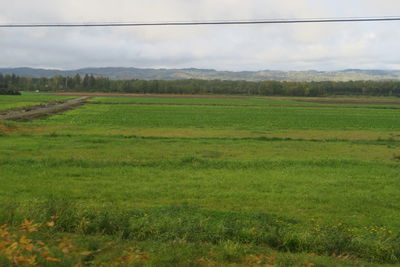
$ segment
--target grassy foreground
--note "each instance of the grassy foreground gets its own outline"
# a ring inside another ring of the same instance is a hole
[[[262,265],[291,266],[378,266],[400,264],[400,215],[398,211],[400,197],[400,108],[382,105],[329,105],[302,103],[289,99],[242,99],[106,98],[92,98],[92,103],[66,113],[26,123],[0,122],[0,225],[7,225],[0,229],[0,264],[7,265],[14,260],[29,261],[36,255],[35,261],[47,266],[69,266],[79,264],[126,266],[135,265],[168,266],[258,266]],[[9,249],[16,242],[17,248]],[[19,103],[16,95],[13,103]]]

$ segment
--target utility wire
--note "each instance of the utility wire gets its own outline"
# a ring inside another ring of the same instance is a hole
[[[284,24],[307,23],[334,23],[357,22],[372,22],[395,21],[400,21],[400,16],[393,16],[387,17],[352,17],[330,18],[319,18],[297,19],[276,19],[254,20],[229,20],[207,21],[191,21],[161,22],[138,22],[130,23],[124,22],[102,23],[47,23],[17,24],[13,23],[7,24],[0,24],[0,28],[43,28],[66,27],[133,27],[156,26],[190,26],[213,25],[238,25],[261,24]]]

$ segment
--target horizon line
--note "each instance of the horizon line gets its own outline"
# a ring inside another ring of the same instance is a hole
[[[1,67],[0,65],[0,69],[28,69],[37,70],[60,71],[76,71],[88,69],[126,69],[159,70],[206,70],[220,72],[256,72],[269,71],[292,72],[305,72],[309,71],[326,72],[354,71],[400,71],[400,69],[368,68],[347,68],[331,70],[320,70],[316,69],[298,70],[267,69],[251,70],[228,70],[209,68],[185,67],[181,68],[171,67],[172,68],[164,67],[139,67],[107,66],[89,67],[67,68],[62,68],[40,67],[32,67],[28,66],[14,67]]]

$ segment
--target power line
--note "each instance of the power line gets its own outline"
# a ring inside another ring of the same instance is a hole
[[[297,19],[276,19],[254,20],[229,20],[207,21],[186,21],[164,22],[124,22],[102,23],[47,23],[17,24],[13,23],[5,24],[0,24],[0,28],[42,28],[65,27],[134,27],[157,26],[190,26],[213,25],[238,25],[261,24],[285,24],[308,23],[334,23],[357,22],[373,22],[396,21],[400,21],[400,16],[387,16],[385,17],[352,17],[330,18],[319,18]]]

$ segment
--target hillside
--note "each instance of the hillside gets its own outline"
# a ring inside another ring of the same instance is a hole
[[[400,70],[366,70],[352,69],[337,71],[317,71],[313,70],[307,71],[279,71],[271,70],[234,72],[232,71],[218,71],[211,69],[197,69],[193,68],[183,69],[151,69],[112,67],[104,67],[102,68],[86,68],[74,70],[61,70],[47,69],[25,68],[0,68],[0,73],[5,74],[14,74],[27,77],[51,77],[57,75],[69,76],[91,74],[96,76],[107,77],[114,79],[162,79],[167,80],[190,79],[206,79],[237,80],[260,81],[265,80],[288,81],[338,81],[361,80],[400,80]]]

